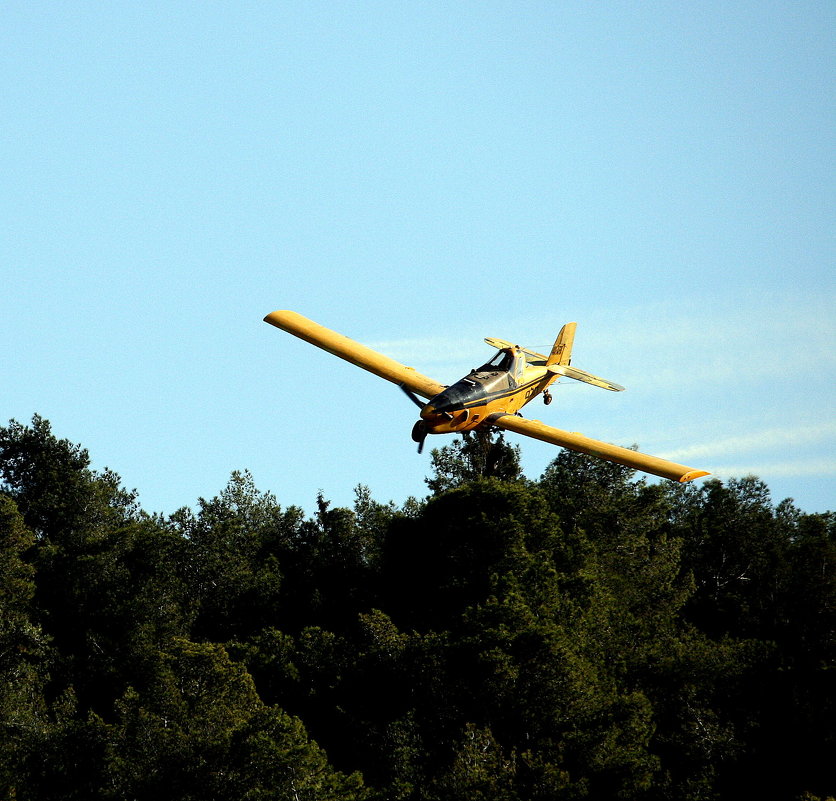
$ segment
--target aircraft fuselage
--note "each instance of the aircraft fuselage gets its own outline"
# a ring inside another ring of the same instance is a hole
[[[420,413],[426,432],[436,434],[448,433],[477,428],[495,414],[514,414],[527,403],[546,389],[557,377],[542,366],[530,364],[523,352],[516,348],[502,350],[487,364],[473,371],[429,400]]]

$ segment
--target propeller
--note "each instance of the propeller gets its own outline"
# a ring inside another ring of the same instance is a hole
[[[398,385],[410,400],[418,407],[422,409],[426,404],[418,398],[410,389],[403,384]]]
[[[423,450],[424,443],[427,436],[427,428],[424,420],[418,420],[413,427],[412,432],[412,440],[418,443],[418,453],[421,454]]]
[[[424,420],[418,420],[413,427],[412,432],[412,440],[418,443],[418,454],[422,453],[425,440],[428,432]],[[418,408],[423,409],[425,405],[409,388],[402,384],[398,385],[406,395]]]

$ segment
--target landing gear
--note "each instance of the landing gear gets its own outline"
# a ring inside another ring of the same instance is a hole
[[[549,405],[552,401],[552,396],[547,389],[543,393],[543,401],[545,405]]]

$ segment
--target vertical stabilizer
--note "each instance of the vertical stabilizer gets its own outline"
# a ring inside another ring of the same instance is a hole
[[[577,324],[574,321],[566,324],[562,327],[546,362],[547,366],[554,364],[565,366],[569,365],[571,360],[571,353]]]

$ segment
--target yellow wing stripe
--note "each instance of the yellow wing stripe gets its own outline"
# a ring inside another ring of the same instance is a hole
[[[445,387],[437,382],[400,363],[324,326],[320,325],[293,311],[281,310],[271,312],[263,320],[332,354],[387,380],[406,387],[421,396],[429,399],[441,392]]]
[[[705,471],[699,470],[656,457],[593,439],[577,433],[568,432],[548,426],[539,421],[526,419],[510,415],[503,415],[489,420],[494,426],[525,435],[569,449],[621,464],[655,475],[683,483],[710,474]]]

